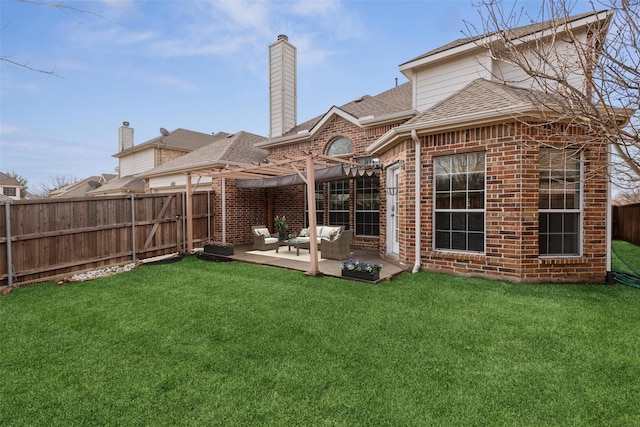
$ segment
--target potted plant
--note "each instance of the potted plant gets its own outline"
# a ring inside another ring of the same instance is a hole
[[[286,217],[284,216],[275,216],[274,221],[274,225],[279,234],[279,240],[283,241],[284,240],[286,239],[286,232],[287,228]]]
[[[229,256],[234,254],[234,249],[233,244],[225,242],[207,241],[204,245],[204,252],[209,254]]]
[[[375,281],[379,280],[379,273],[382,268],[382,264],[368,263],[358,260],[350,259],[342,262],[340,267],[343,277],[355,278],[360,280]]]

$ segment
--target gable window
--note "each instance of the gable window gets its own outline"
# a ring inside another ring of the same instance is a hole
[[[581,200],[581,163],[579,151],[574,149],[541,148],[539,162],[539,255],[580,255],[580,246],[581,214],[580,210]]]
[[[349,207],[350,201],[349,180],[343,180],[341,181],[334,181],[329,183],[329,223],[327,224],[338,226],[343,225],[345,230],[349,228]]]
[[[17,195],[17,191],[15,187],[3,187],[3,195],[6,196],[10,197],[14,197]]]
[[[435,249],[471,252],[484,252],[485,222],[485,152],[479,152],[437,157],[435,161]]]
[[[331,142],[327,148],[326,153],[329,156],[339,156],[353,153],[353,145],[350,139],[345,137],[338,137]]]
[[[355,234],[363,236],[379,236],[379,208],[380,204],[379,187],[379,177],[373,177],[370,179],[359,179],[355,181]]]

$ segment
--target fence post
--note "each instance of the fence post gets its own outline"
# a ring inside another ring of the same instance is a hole
[[[8,288],[13,288],[13,270],[12,257],[11,234],[10,207],[10,200],[5,200],[5,208],[6,230],[6,242],[7,262],[7,266]]]
[[[134,194],[130,194],[131,206],[131,211],[132,233],[132,262],[135,263],[137,262],[136,251],[136,237],[135,224],[136,220],[135,213],[135,203]]]
[[[182,252],[186,254],[186,223],[185,225],[186,217],[186,193],[182,191],[181,195],[182,203],[181,202],[182,220]]]

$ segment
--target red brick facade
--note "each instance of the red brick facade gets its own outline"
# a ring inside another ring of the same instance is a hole
[[[600,142],[588,138],[578,129],[562,130],[562,135],[555,130],[543,132],[544,128],[512,123],[426,136],[421,138],[421,268],[425,270],[522,282],[604,282],[606,271],[606,226],[605,217],[607,202],[606,146]],[[485,254],[435,250],[433,241],[434,157],[439,156],[484,150],[486,159]],[[570,143],[583,147],[583,181],[581,257],[540,257],[538,251],[538,213],[539,183],[538,160],[540,143],[562,147]],[[413,141],[406,141],[380,157],[384,165],[404,159],[404,170],[399,174],[404,190],[400,192],[400,253],[398,261],[412,265],[415,259],[415,183],[415,151]],[[385,232],[381,231],[380,255],[385,255],[386,247],[384,240]]]

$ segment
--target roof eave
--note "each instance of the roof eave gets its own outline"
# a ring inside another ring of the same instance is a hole
[[[410,119],[414,117],[418,114],[418,110],[408,110],[384,115],[371,117],[371,116],[361,118],[359,121],[360,125],[364,128],[369,128],[386,124],[401,121],[405,121]]]
[[[488,111],[460,116],[450,117],[434,121],[427,124],[415,123],[403,125],[397,127],[387,132],[376,141],[366,148],[366,151],[371,154],[379,154],[396,145],[401,139],[410,137],[412,130],[415,130],[419,136],[442,132],[484,124],[499,122],[509,119],[520,117],[533,116],[540,113],[540,109],[528,104],[492,111]]]

